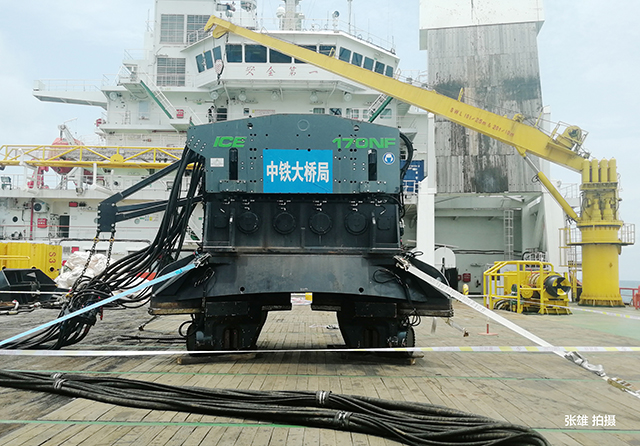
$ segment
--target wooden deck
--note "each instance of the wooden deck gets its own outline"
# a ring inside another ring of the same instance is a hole
[[[334,352],[277,352],[245,357],[232,356],[217,358],[207,362],[177,361],[184,353],[183,344],[161,344],[150,340],[138,341],[118,336],[172,337],[185,317],[163,317],[150,322],[143,333],[136,328],[150,317],[142,310],[108,311],[79,348],[84,349],[132,350],[176,349],[176,356],[116,357],[2,357],[4,369],[100,374],[179,385],[245,389],[329,390],[333,392],[438,404],[536,428],[554,445],[640,445],[640,400],[615,388],[582,368],[551,353],[426,352],[413,366],[371,355]],[[7,446],[46,445],[221,445],[389,445],[398,443],[375,437],[320,429],[283,426],[246,420],[129,408],[60,396],[0,388],[0,444]],[[555,345],[574,346],[640,346],[640,321],[576,311],[572,316],[519,315],[503,312],[499,313]],[[333,313],[313,312],[302,304],[289,312],[272,312],[259,341],[260,349],[320,348],[343,344]],[[417,346],[532,345],[529,341],[492,322],[489,329],[497,336],[478,335],[486,330],[486,318],[457,303],[455,321],[471,333],[467,337],[440,321],[434,334],[430,318],[416,328]],[[608,374],[640,386],[640,353],[583,353],[592,364],[602,364]],[[1,339],[55,318],[55,310],[39,310],[34,313],[0,317]],[[615,426],[592,426],[593,416],[615,415]],[[567,415],[587,415],[588,426],[566,426]],[[609,311],[640,315],[632,309],[614,309]]]

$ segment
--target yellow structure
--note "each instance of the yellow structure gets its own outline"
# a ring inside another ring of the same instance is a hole
[[[43,243],[19,242],[10,242],[6,243],[0,243],[0,269],[10,268],[23,269],[37,268],[41,270],[48,276],[53,279],[57,277],[61,268],[62,248],[60,245],[51,245]]]
[[[114,146],[63,145],[1,145],[0,150],[0,167],[26,165],[34,167],[50,167],[57,168],[82,167],[89,169],[93,167],[108,168],[132,168],[161,169],[180,159],[184,148],[136,147]]]
[[[581,189],[583,193],[583,198],[581,218],[577,221],[577,225],[580,230],[581,240],[569,242],[582,247],[583,267],[583,290],[579,303],[586,305],[623,306],[619,291],[618,274],[618,260],[622,244],[618,235],[623,225],[618,216],[618,205],[619,201],[616,165],[615,159],[608,160],[593,161],[584,160],[583,164]]]
[[[495,262],[493,267],[484,272],[483,285],[486,306],[491,309],[509,309],[518,313],[529,312],[537,312],[541,314],[571,314],[568,305],[568,292],[571,288],[568,280],[553,270],[551,263],[535,261],[503,261]]]
[[[426,89],[414,86],[400,81],[272,37],[266,34],[251,31],[212,15],[204,29],[211,30],[214,38],[219,38],[230,32],[281,52],[378,91],[407,104],[413,105],[512,146],[534,167],[541,182],[560,204],[568,216],[576,222],[582,234],[582,238],[571,243],[583,248],[583,291],[581,305],[624,306],[619,291],[618,255],[622,246],[634,243],[634,234],[623,241],[620,236],[620,230],[624,223],[618,219],[618,188],[615,160],[589,161],[589,154],[583,151],[582,145],[586,136],[582,130],[575,126],[557,126],[549,135],[536,127],[523,123],[519,114],[510,119],[470,105]],[[580,216],[576,213],[542,172],[526,157],[531,154],[582,173],[584,197]]]

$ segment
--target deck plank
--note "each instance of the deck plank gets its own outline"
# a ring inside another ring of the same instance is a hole
[[[254,357],[243,358],[229,355],[179,365],[174,357],[157,356],[105,358],[7,357],[5,367],[18,370],[40,370],[76,373],[107,373],[111,376],[176,385],[263,390],[324,390],[339,393],[436,404],[540,429],[552,444],[583,445],[614,445],[631,444],[640,437],[640,401],[614,388],[595,375],[556,355],[543,353],[427,353],[411,367],[379,356],[321,352],[261,353]],[[40,445],[148,444],[153,446],[214,445],[280,445],[293,444],[325,446],[338,444],[374,445],[397,445],[395,441],[358,434],[314,428],[236,425],[255,421],[177,412],[126,408],[103,403],[8,389],[0,390],[0,444],[17,446]],[[313,312],[306,306],[299,305],[290,312],[275,312],[270,315],[258,344],[262,348],[295,349],[344,344],[339,331],[329,327],[337,323],[333,313]],[[600,315],[558,317],[518,315],[500,312],[506,317],[557,345],[637,345],[637,340],[618,333],[598,332],[596,337],[585,325],[597,322],[600,328],[607,320]],[[456,319],[471,335],[463,339],[459,332],[441,323],[434,334],[427,318],[415,329],[419,345],[467,346],[472,345],[531,345],[529,341],[497,325],[489,325],[498,336],[479,336],[486,327],[486,318],[456,304]],[[115,348],[119,342],[113,333],[116,322],[124,334],[138,334],[137,326],[149,318],[142,309],[128,320],[123,312],[108,312],[109,325],[96,325],[82,345]],[[608,373],[640,386],[640,355],[632,353],[584,354],[592,364],[602,364]],[[581,431],[565,426],[565,415],[616,415],[616,426],[610,430],[587,426]],[[145,335],[172,336],[184,317],[158,318],[146,326]],[[120,346],[132,349],[158,349],[157,345],[126,341]],[[19,319],[10,319],[6,334],[18,333]],[[46,314],[34,312],[29,316],[46,319]],[[171,346],[179,355],[185,354],[181,346]]]

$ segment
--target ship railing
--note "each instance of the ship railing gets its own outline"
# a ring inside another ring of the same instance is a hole
[[[43,80],[38,80],[34,81],[33,91],[75,91],[77,92],[82,91],[100,91],[101,80],[64,79],[45,79]]]
[[[17,197],[26,192],[34,194],[38,197],[46,197],[46,190],[69,191],[74,193],[68,197],[75,199],[82,200],[85,191],[96,189],[103,193],[100,195],[105,197],[124,190],[140,182],[145,177],[141,175],[119,175],[115,169],[107,173],[101,170],[94,172],[84,169],[77,169],[67,174],[60,175],[52,170],[47,171],[31,170],[28,174],[12,172],[8,169],[0,174],[1,184],[1,189],[4,195]],[[174,181],[172,177],[168,177],[159,180],[150,185],[146,186],[145,190],[150,191],[162,192],[161,197],[173,187]],[[187,192],[189,183],[188,177],[181,183],[181,192]]]
[[[620,293],[622,299],[625,304],[634,306],[636,310],[640,308],[640,287],[636,288],[628,287],[619,287]]]
[[[101,122],[98,124],[98,128],[110,130],[110,126],[130,125],[133,124],[167,126],[167,115],[162,112],[133,112],[126,111],[117,113],[112,111],[108,114],[109,118],[103,117]],[[200,124],[206,121],[206,112],[198,113],[191,108],[187,107],[177,107],[174,112],[175,114],[174,119],[181,120],[188,124],[190,116],[194,124]],[[147,133],[147,138],[142,139],[148,139],[151,143],[151,134]],[[182,136],[182,141],[186,138]]]
[[[60,225],[58,218],[45,217],[35,214],[33,222],[29,220],[20,224],[8,224],[0,227],[0,235],[3,241],[22,241],[29,240],[55,242],[59,244],[79,244],[74,242],[84,241],[89,247],[96,233],[96,224],[72,225]],[[118,223],[116,234],[130,241],[149,242],[157,230],[162,218],[162,212]],[[92,220],[96,217],[92,214],[89,218]],[[107,237],[105,233],[105,243]]]
[[[101,87],[115,86],[117,82],[118,76],[118,74],[103,74],[101,81]]]
[[[0,166],[15,166],[24,165],[48,167],[92,167],[95,162],[101,167],[121,168],[125,167],[161,168],[180,159],[184,148],[150,147],[100,146],[82,145],[68,146],[58,145],[0,145]]]
[[[631,223],[625,223],[620,229],[619,233],[619,237],[622,243],[628,245],[634,245],[636,240],[635,233],[635,224]]]
[[[158,94],[159,87],[177,87],[194,86],[197,75],[189,75],[182,73],[164,73],[159,75],[150,73],[140,70],[137,64],[126,63],[122,65],[114,79],[113,85],[118,85],[130,83],[140,83],[141,80],[151,89],[153,94]]]
[[[561,229],[561,234],[563,245],[568,246],[582,244],[582,234],[578,227],[572,226]],[[636,240],[635,233],[635,224],[631,223],[625,223],[618,229],[618,239],[622,245],[634,245]]]
[[[398,69],[395,74],[395,78],[411,85],[429,89],[428,78],[426,71],[414,70],[404,70]]]
[[[147,132],[143,133],[121,133],[108,134],[106,144],[110,146],[147,147],[184,148],[185,144],[186,138],[185,134],[159,132],[151,134]],[[104,125],[108,127],[106,112],[102,117]],[[99,129],[103,124],[98,125]],[[151,122],[151,118],[146,122]]]
[[[147,59],[147,55],[149,51],[145,49],[124,49],[123,61],[143,61]]]
[[[321,18],[303,18],[300,31],[309,32],[343,32],[384,50],[395,54],[395,43],[371,34],[369,31],[358,28],[344,20]],[[281,19],[277,18],[263,18],[258,19],[261,27],[270,31],[276,31],[280,29],[280,25]]]
[[[301,27],[296,31],[310,32],[342,32],[393,54],[397,53],[395,43],[372,34],[366,30],[358,28],[351,24],[343,20],[322,18],[303,18]],[[278,31],[282,29],[281,25],[285,19],[267,17],[258,18],[259,27],[268,31]],[[201,29],[187,33],[185,44],[190,45],[206,38],[211,35],[211,31],[206,32]]]
[[[582,255],[581,246],[574,244],[581,239],[581,234],[577,227],[573,226],[568,226],[559,229],[560,241],[559,247],[560,253],[560,267],[566,267],[577,272],[582,267]]]
[[[211,30],[209,31],[204,31],[204,29],[199,29],[197,30],[188,32],[186,36],[186,42],[189,46],[190,45],[206,38],[212,34]]]
[[[570,200],[575,199],[579,199],[581,194],[579,184],[575,183],[571,183],[565,184],[563,183],[558,189],[560,193],[565,199]]]
[[[416,180],[410,180],[406,179],[408,180],[403,180],[403,191],[405,195],[418,195],[419,185],[420,182]]]
[[[547,253],[543,251],[528,251],[523,254],[523,260],[525,261],[546,262],[547,262]]]

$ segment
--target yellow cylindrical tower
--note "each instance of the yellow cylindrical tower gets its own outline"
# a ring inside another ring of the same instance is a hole
[[[581,171],[582,177],[582,184],[588,183],[591,182],[590,171],[590,164],[589,160],[585,159],[582,162],[582,173]]]
[[[599,162],[597,159],[593,159],[592,161],[591,159],[591,183],[599,183],[600,181],[600,175]]]
[[[624,306],[619,290],[619,265],[618,261],[621,243],[618,237],[618,232],[622,224],[602,225],[604,224],[584,225],[582,223],[578,225],[582,235],[582,254],[583,288],[580,300],[580,305],[607,306]]]
[[[583,290],[580,300],[580,305],[605,306],[624,306],[619,289],[619,256],[623,243],[619,237],[619,231],[624,222],[617,220],[618,188],[616,166],[616,160],[609,160],[585,162],[582,174],[583,182],[581,188],[583,195],[581,215],[577,225],[581,233],[581,241],[574,243],[582,247]]]

